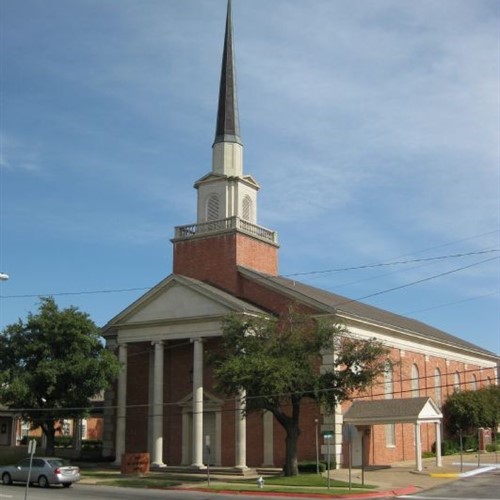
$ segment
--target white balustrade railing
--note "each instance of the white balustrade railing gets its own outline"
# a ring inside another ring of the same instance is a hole
[[[277,244],[277,233],[237,217],[232,217],[224,219],[196,224],[175,227],[175,239],[187,239],[210,233],[224,232],[236,229],[261,239],[267,241]]]

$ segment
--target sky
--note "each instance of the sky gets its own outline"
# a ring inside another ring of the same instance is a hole
[[[421,321],[496,353],[500,353],[500,134],[499,117],[500,5],[497,0],[250,0],[232,0],[241,133],[244,146],[244,170],[259,182],[258,224],[278,232],[280,244],[279,274]],[[196,194],[192,183],[210,171],[226,10],[226,0],[0,0],[0,270],[11,278],[0,283],[0,329],[37,310],[41,296],[53,295],[62,308],[73,304],[102,326],[171,272],[173,227],[196,222]]]

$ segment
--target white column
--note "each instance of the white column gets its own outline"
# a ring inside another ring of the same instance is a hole
[[[152,466],[159,467],[165,467],[163,460],[163,393],[164,371],[164,346],[162,341],[152,342],[154,346],[154,359],[153,382],[153,411],[152,424],[153,446]]]
[[[436,466],[438,467],[442,467],[442,463],[441,444],[441,424],[439,421],[435,423],[436,446]]]
[[[420,427],[420,423],[416,422],[418,423],[415,423],[415,443],[416,465],[416,470],[418,471],[422,471],[422,463],[421,442]]]
[[[204,468],[203,459],[203,447],[204,443],[203,430],[203,339],[192,339],[194,347],[193,362],[193,433],[192,438],[193,452],[192,457],[193,461],[192,466],[198,468]]]
[[[235,467],[238,469],[243,470],[247,469],[246,460],[246,417],[244,413],[246,406],[246,391],[242,390],[236,400],[236,435],[237,439],[236,446],[236,463]]]
[[[115,458],[114,465],[121,465],[122,454],[125,453],[126,417],[126,399],[127,377],[127,344],[120,344],[118,351],[118,359],[121,365],[121,369],[118,376],[117,391],[117,404],[116,425],[115,448]]]
[[[11,433],[10,440],[10,445],[11,447],[15,447],[17,446],[18,438],[18,426],[21,425],[21,421],[20,417],[16,416],[15,415],[12,419]]]
[[[80,418],[76,418],[74,419],[73,420],[73,439],[72,437],[73,445],[73,449],[76,451],[81,451],[82,443],[82,423]]]
[[[265,411],[263,415],[263,437],[264,441],[263,446],[263,467],[274,467],[274,445],[273,447],[274,439],[274,416],[270,411]]]

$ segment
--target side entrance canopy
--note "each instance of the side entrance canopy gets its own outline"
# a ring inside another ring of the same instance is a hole
[[[436,432],[436,466],[442,466],[441,455],[441,423],[443,416],[440,410],[430,397],[418,397],[414,398],[390,399],[367,401],[355,401],[345,414],[343,419],[344,423],[359,426],[404,423],[413,423],[415,427],[415,442],[416,470],[422,471],[422,461],[421,444],[420,425],[424,423],[434,423]]]

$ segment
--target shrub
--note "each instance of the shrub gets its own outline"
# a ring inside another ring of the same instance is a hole
[[[477,450],[478,448],[478,440],[477,435],[470,435],[468,436],[463,436],[463,450],[466,451],[473,450]]]
[[[304,462],[299,462],[298,467],[299,474],[300,473],[316,473],[317,471],[317,465],[316,461],[302,461]],[[319,462],[319,469],[320,473],[324,472],[325,471],[327,467],[325,463],[321,462]]]
[[[88,451],[93,450],[98,450],[102,449],[102,440],[93,440],[89,439],[87,440],[82,440],[82,450]]]
[[[34,437],[35,436],[30,436],[26,435],[22,437],[19,444],[21,445],[25,445],[27,446],[32,439],[36,440],[37,444],[37,448],[39,448],[41,444],[42,440],[42,438],[38,436]]]
[[[451,455],[458,453],[460,450],[459,444],[454,440],[444,440],[441,444],[441,452],[442,456]],[[436,454],[436,445],[435,442],[432,446],[432,453]]]
[[[73,439],[72,436],[69,436],[63,435],[61,436],[55,436],[55,447],[64,448],[68,448],[72,446]]]
[[[426,451],[422,453],[422,458],[430,458],[435,457],[435,452],[430,451]]]

